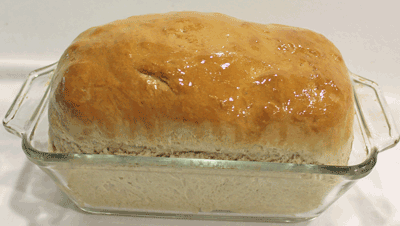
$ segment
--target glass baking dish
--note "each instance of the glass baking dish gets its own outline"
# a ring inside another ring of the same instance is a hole
[[[47,103],[50,91],[50,83],[57,63],[31,72],[3,120],[3,124],[8,131],[22,138],[22,148],[28,159],[50,176],[58,186],[80,209],[89,213],[127,215],[145,217],[153,217],[242,221],[289,222],[297,222],[309,220],[318,216],[347,191],[358,180],[368,175],[375,166],[378,153],[395,146],[399,140],[399,135],[384,99],[376,83],[351,73],[355,97],[356,118],[354,125],[354,141],[348,166],[334,166],[221,160],[107,155],[89,154],[68,154],[52,153],[48,151],[48,132]]]

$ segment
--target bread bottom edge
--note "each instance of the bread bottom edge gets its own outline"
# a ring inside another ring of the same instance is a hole
[[[161,147],[138,146],[134,145],[118,144],[102,148],[88,147],[83,147],[75,143],[54,136],[49,141],[49,151],[53,153],[67,153],[90,154],[116,155],[129,156],[156,157],[179,158],[211,159],[218,160],[249,161],[262,162],[285,163],[304,164],[327,165],[326,163],[322,163],[312,158],[312,156],[307,156],[303,153],[294,151],[282,150],[275,148],[264,148],[264,152],[257,151],[253,152],[252,150],[241,150],[237,152],[229,152],[229,153],[217,150],[210,152],[194,150],[191,150],[187,148]]]

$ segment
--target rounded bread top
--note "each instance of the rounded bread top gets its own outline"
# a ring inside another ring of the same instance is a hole
[[[109,137],[117,136],[120,125],[128,126],[132,132],[138,126],[144,126],[147,131],[164,126],[169,121],[180,122],[195,126],[206,122],[216,128],[226,125],[234,130],[236,142],[252,142],[262,139],[262,135],[271,123],[289,124],[311,133],[327,133],[332,128],[345,125],[346,135],[350,134],[353,110],[353,97],[352,88],[347,69],[337,48],[323,36],[310,30],[275,24],[266,25],[242,21],[219,13],[175,12],[164,14],[156,14],[132,17],[89,29],[78,36],[64,53],[59,62],[53,86],[54,101],[61,109],[84,125],[97,124],[100,130]]]

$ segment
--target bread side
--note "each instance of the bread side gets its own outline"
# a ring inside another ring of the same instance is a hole
[[[95,153],[179,157],[189,157],[262,161],[346,165],[351,149],[352,131],[354,114],[352,89],[347,70],[340,53],[332,43],[320,34],[304,29],[272,24],[266,25],[246,22],[220,14],[210,14],[191,12],[160,14],[133,17],[90,29],[79,35],[61,57],[52,85],[52,92],[49,104],[50,142],[54,152]]]

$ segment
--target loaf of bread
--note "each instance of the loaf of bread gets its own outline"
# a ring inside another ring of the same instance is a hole
[[[59,61],[52,83],[49,105],[49,134],[51,151],[61,153],[89,153],[165,157],[172,157],[300,163],[334,165],[346,165],[350,154],[353,137],[354,102],[352,87],[347,68],[338,49],[322,35],[306,29],[274,24],[266,25],[239,20],[219,13],[175,12],[132,17],[89,29],[78,36],[66,50]]]

